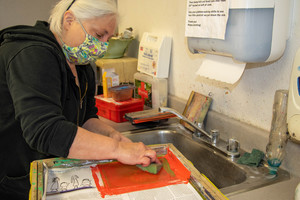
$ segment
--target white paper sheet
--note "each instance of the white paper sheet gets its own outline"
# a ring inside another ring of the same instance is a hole
[[[217,55],[212,55],[208,54],[204,59],[203,63],[201,65],[196,74],[207,78],[212,79],[229,84],[233,84],[239,80],[243,73],[245,68],[246,63],[235,61],[230,57],[221,56]]]
[[[96,187],[91,171],[90,166],[80,166],[82,167],[62,168],[53,168],[47,170],[47,176],[45,184],[47,185],[46,190],[47,194],[46,196],[46,200],[96,200],[103,199],[100,194],[100,193]],[[113,196],[106,195],[104,199],[113,200],[163,200],[167,199],[172,200],[203,200],[201,196],[197,192],[190,183],[184,184],[173,185],[157,188],[133,192],[117,195],[111,195]],[[101,180],[100,185],[103,184]],[[100,176],[98,178],[102,179]]]
[[[187,184],[183,184],[167,186],[159,188],[152,189],[134,192],[119,195],[105,196],[105,200],[143,200],[147,199],[148,200],[163,200],[167,199],[170,200],[204,200],[196,191],[190,183]],[[46,200],[99,200],[103,199],[99,194],[99,192],[95,189],[88,189],[90,190],[73,191],[75,192],[63,193],[56,195],[48,196]]]
[[[229,0],[187,0],[186,24],[185,31],[185,36],[188,37],[214,38],[217,39],[225,39],[226,27],[228,18],[229,6]]]
[[[80,166],[82,167],[62,168],[56,168],[50,169],[48,170],[47,185],[46,190],[47,194],[47,198],[56,195],[65,193],[69,194],[75,191],[82,192],[82,191],[91,189],[93,190],[97,190],[96,187],[91,171],[90,166]],[[98,191],[98,196],[100,196],[99,193]]]

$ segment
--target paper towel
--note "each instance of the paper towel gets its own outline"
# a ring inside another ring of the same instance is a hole
[[[207,54],[209,55],[206,55],[199,69],[196,74],[200,76],[219,81],[224,82],[228,84],[233,84],[237,82],[239,80],[243,73],[245,68],[246,63],[239,62],[234,60],[230,57],[221,56],[217,55],[213,55]]]

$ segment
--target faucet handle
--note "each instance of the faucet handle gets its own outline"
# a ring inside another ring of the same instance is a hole
[[[211,142],[214,146],[215,145],[217,144],[219,140],[219,134],[220,136],[219,131],[220,130],[214,129],[213,128],[210,132],[211,136],[212,136],[211,138]]]
[[[239,151],[240,145],[239,141],[235,139],[231,138],[228,140],[227,149],[228,155],[232,157],[239,157],[240,155]]]

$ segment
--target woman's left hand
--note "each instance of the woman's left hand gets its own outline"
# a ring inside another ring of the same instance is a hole
[[[119,142],[132,142],[131,140],[121,134],[121,133],[110,126],[101,121],[99,118],[90,118],[82,127],[92,132],[101,134],[107,136],[116,140]]]
[[[121,132],[116,131],[112,131],[109,136],[110,137],[120,142],[132,142],[131,140],[120,133]]]

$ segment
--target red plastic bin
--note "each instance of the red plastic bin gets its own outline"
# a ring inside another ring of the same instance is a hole
[[[113,121],[118,123],[127,121],[124,117],[126,113],[127,113],[138,111],[142,111],[144,108],[144,102],[140,99],[133,98],[129,100],[125,101],[119,102],[114,101],[112,98],[104,98],[103,95],[99,95],[95,96],[96,106],[98,109],[97,115],[101,116],[105,118]]]

